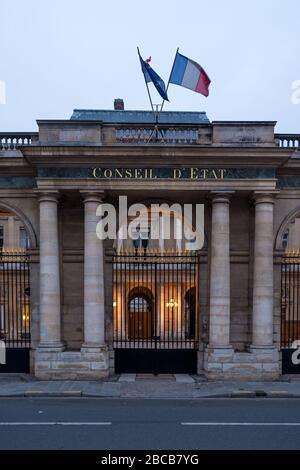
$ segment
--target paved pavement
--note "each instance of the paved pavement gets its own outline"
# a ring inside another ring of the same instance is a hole
[[[179,375],[164,375],[155,377],[150,375],[123,374],[119,376],[113,376],[104,381],[39,381],[28,375],[22,374],[17,375],[9,374],[0,374],[0,397],[53,397],[57,396],[72,397],[135,398],[152,398],[183,399],[206,398],[254,398],[258,397],[277,398],[300,398],[300,376],[290,376],[274,382],[250,382],[208,381],[203,377],[199,376]]]
[[[279,399],[267,400],[262,398],[229,400],[225,399],[175,400],[114,399],[74,398],[1,398],[0,403],[0,449],[14,450],[19,449],[70,449],[135,450],[142,449],[147,450],[170,449],[177,455],[181,450],[192,449],[202,450],[207,449],[300,449],[300,399],[288,400]]]

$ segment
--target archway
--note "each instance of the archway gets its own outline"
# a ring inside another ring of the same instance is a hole
[[[195,214],[190,218],[181,204],[170,201],[152,199],[139,202],[133,205],[140,206],[138,215],[121,218],[116,240],[114,244],[114,249],[118,252],[126,250],[157,251],[163,252],[174,251],[178,252],[191,251],[198,251],[204,247],[207,247],[207,236],[204,230],[197,232],[197,239],[196,236],[196,231],[194,218]]]
[[[142,339],[151,338],[153,334],[154,319],[153,314],[153,296],[151,291],[147,287],[139,286],[140,287],[135,287],[129,292],[127,309],[128,325],[128,337],[134,339]]]
[[[26,233],[27,243],[28,246],[24,248],[31,248],[33,249],[37,247],[37,237],[34,229],[31,222],[27,216],[16,206],[6,202],[0,200],[0,214],[6,214],[6,216],[13,217],[17,220],[17,226],[24,229]],[[22,243],[18,243],[17,237],[15,240],[10,240],[7,246],[21,247]],[[21,233],[19,241],[21,242],[22,236]],[[25,235],[23,235],[23,241],[25,239]],[[0,218],[0,225],[1,223],[1,216]]]
[[[300,208],[298,207],[291,212],[283,221],[278,231],[276,239],[275,246],[278,250],[284,251],[281,264],[281,338],[282,360],[282,369],[283,373],[300,373],[300,364],[293,362],[293,355],[300,342]]]
[[[30,323],[31,319],[30,312],[30,278],[29,261],[27,253],[27,249],[36,246],[36,238],[30,223],[25,216],[10,205],[1,203],[0,206],[0,339],[4,344],[6,352],[6,359],[5,364],[0,364],[0,373],[9,372],[29,372],[29,354],[31,339],[31,334]]]
[[[191,287],[186,293],[184,298],[185,302],[185,320],[186,324],[185,327],[185,331],[186,337],[192,339],[195,337],[196,329],[196,312],[197,308],[196,301],[196,289],[195,287]]]

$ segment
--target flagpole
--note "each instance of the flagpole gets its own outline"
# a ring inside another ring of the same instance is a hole
[[[152,111],[155,117],[155,113],[153,104],[149,88],[148,84],[145,77],[144,73],[143,72],[144,77],[147,90],[149,99],[151,106]],[[139,52],[139,47],[137,47],[138,54],[140,59],[141,59],[140,50]]]
[[[179,51],[179,47],[178,46],[176,52],[172,67],[169,78],[167,85],[166,92],[167,94],[169,86],[170,82],[170,78],[171,78],[175,63],[178,51]],[[159,113],[159,115],[162,111],[165,101],[166,100],[163,100]]]

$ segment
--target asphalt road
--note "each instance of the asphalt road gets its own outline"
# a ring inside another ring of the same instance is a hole
[[[108,450],[119,449],[142,449],[147,450],[172,449],[176,450],[195,449],[300,449],[300,399],[218,399],[184,400],[86,399],[53,398],[47,399],[0,399],[0,449],[14,450],[19,449],[104,449]]]

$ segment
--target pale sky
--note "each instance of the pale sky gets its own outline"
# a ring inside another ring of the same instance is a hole
[[[206,111],[209,120],[276,120],[278,132],[300,132],[300,104],[292,104],[292,83],[300,78],[300,0],[149,0],[0,0],[0,84],[5,83],[5,104],[0,104],[0,131],[36,131],[36,119],[69,119],[74,108],[99,109],[112,109],[114,97],[124,98],[126,109],[149,109],[149,102],[136,50],[138,45],[144,57],[152,56],[152,66],[167,83],[177,46],[181,53],[201,64],[211,79],[209,98],[175,85],[170,85],[169,92],[170,103],[166,103],[164,110]],[[151,87],[154,103],[161,103],[160,95]]]

